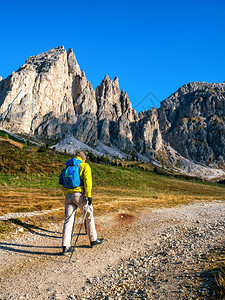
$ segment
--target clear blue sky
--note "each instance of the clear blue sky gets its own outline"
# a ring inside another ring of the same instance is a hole
[[[1,32],[0,39],[0,76],[5,78],[13,71],[17,70],[29,56],[33,56],[57,46],[64,45],[65,49],[73,48],[79,64],[86,74],[87,78],[95,88],[100,84],[106,73],[113,79],[117,74],[119,78],[120,88],[127,92],[133,105],[137,111],[148,109],[153,106],[159,106],[159,102],[166,98],[184,84],[193,81],[220,82],[225,81],[225,20],[224,16],[225,8],[225,0],[160,1],[145,0],[133,1],[122,0],[106,1],[84,1],[80,0],[58,1],[41,0],[37,1],[16,1],[2,1],[0,7]],[[149,92],[153,93],[156,97],[152,96]]]

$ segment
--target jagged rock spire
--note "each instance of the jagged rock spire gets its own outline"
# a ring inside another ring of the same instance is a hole
[[[67,52],[63,46],[56,47],[38,55],[34,56],[28,58],[23,66],[17,71],[12,73],[4,82],[4,87],[0,93],[0,113],[6,109],[11,101],[16,95],[19,89],[22,89],[21,97],[10,109],[2,121],[2,126],[17,133],[31,134],[49,139],[61,139],[69,135],[73,135],[81,141],[92,145],[96,145],[98,139],[107,145],[114,144],[119,148],[126,151],[131,151],[134,146],[134,133],[137,134],[137,130],[134,130],[134,124],[138,123],[138,116],[132,106],[127,93],[120,89],[119,84],[119,80],[116,75],[113,81],[107,74],[95,91],[90,83],[87,79],[83,70],[81,71],[73,51],[71,47]],[[141,134],[143,137],[149,136],[145,131],[149,129],[146,125]]]
[[[72,49],[73,48],[69,48],[68,53],[67,51],[67,55],[68,63],[69,73],[73,75],[71,76],[81,75],[80,67],[79,66],[74,53]]]

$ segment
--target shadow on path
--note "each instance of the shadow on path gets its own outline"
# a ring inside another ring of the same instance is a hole
[[[61,251],[62,247],[60,246],[40,246],[32,245],[16,244],[4,242],[1,242],[0,245],[0,249],[13,252],[18,253],[26,254],[39,255],[56,256],[61,255]],[[72,249],[75,253],[76,248],[88,249],[92,247],[89,245],[82,245],[76,246],[73,250],[73,246],[72,244]],[[54,250],[60,249],[60,252],[57,252],[43,251],[45,249],[56,249]],[[35,248],[44,249],[41,251],[39,251],[31,250],[28,248]],[[25,248],[26,249],[21,249],[21,248]]]
[[[17,219],[11,219],[7,220],[26,229],[31,233],[34,234],[46,237],[55,238],[61,238],[61,236],[62,233],[58,232],[51,231],[34,225],[23,222],[21,220]],[[40,233],[42,232],[35,231],[35,229],[38,230],[45,232],[47,232],[45,233]],[[55,235],[46,234],[46,233],[50,233],[57,234]],[[55,236],[58,235],[60,235],[60,236]]]
[[[33,248],[47,248],[45,249],[50,248],[48,249],[55,248],[62,248],[58,246],[47,246],[39,245],[41,246],[34,245],[30,245],[20,244],[14,243],[0,242],[0,249],[4,247],[5,245],[5,247],[10,246],[20,247]]]
[[[0,243],[0,249],[10,251],[17,253],[28,254],[36,255],[40,255],[57,256],[62,254],[60,253],[51,252],[35,251],[23,249],[17,249],[16,246],[18,245],[15,245],[15,247],[11,247],[7,245],[2,245],[2,243]],[[60,248],[61,250],[61,247],[48,247],[51,248]],[[23,246],[23,247],[26,247],[26,245]],[[46,247],[42,247],[40,248],[44,248]],[[22,247],[22,246],[21,244],[20,247]]]

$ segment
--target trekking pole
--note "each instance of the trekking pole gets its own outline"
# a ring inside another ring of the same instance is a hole
[[[71,262],[72,256],[74,252],[75,248],[76,245],[81,231],[83,225],[86,217],[89,206],[89,204],[87,208],[88,209],[86,209],[82,223],[80,227],[79,232],[78,234],[74,245],[70,256],[69,263]]]
[[[74,229],[73,227],[72,236],[73,236],[75,231],[77,227],[80,222],[81,219],[83,215],[83,213],[82,213],[75,227]],[[74,223],[75,225],[75,221],[74,219]]]

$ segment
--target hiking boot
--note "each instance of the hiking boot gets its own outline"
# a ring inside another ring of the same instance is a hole
[[[63,246],[63,249],[62,254],[64,255],[68,253],[69,251],[70,253],[71,247],[67,246]]]
[[[103,238],[99,239],[97,237],[96,241],[92,242],[91,243],[91,247],[102,244],[104,241],[104,239]]]

